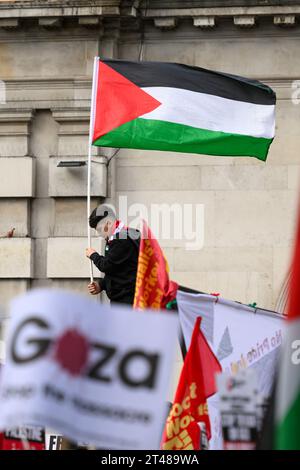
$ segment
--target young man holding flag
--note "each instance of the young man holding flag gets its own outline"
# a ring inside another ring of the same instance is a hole
[[[90,227],[95,229],[100,236],[106,240],[105,253],[103,257],[92,248],[86,248],[86,256],[92,260],[94,264],[100,271],[104,273],[104,277],[89,284],[88,287],[90,294],[94,295],[98,294],[102,291],[106,291],[109,301],[133,305],[135,289],[140,239],[140,232],[134,229],[125,227],[124,223],[116,218],[115,213],[110,206],[102,204],[91,213],[89,220]]]

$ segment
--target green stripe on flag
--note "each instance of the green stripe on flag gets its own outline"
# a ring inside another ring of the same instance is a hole
[[[284,418],[281,423],[277,425],[275,436],[275,450],[300,450],[300,423],[299,419],[300,415],[300,392]]]
[[[252,156],[264,161],[266,160],[269,148],[273,139],[262,138],[237,134],[228,134],[223,132],[201,129],[170,122],[164,121],[137,118],[115,129],[93,142],[93,145],[106,147],[169,151],[222,156]]]

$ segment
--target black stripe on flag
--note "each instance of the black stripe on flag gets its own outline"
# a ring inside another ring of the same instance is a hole
[[[258,81],[249,79],[242,77],[181,64],[160,62],[137,62],[121,60],[103,60],[103,62],[128,79],[140,87],[167,87],[183,89],[217,96],[233,100],[264,105],[274,105],[276,101],[276,96],[273,90],[266,85]]]

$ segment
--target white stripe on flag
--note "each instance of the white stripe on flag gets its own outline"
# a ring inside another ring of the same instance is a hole
[[[193,92],[188,90],[168,87],[146,87],[142,89],[162,103],[156,110],[139,117],[144,119],[161,120],[213,131],[219,131],[231,134],[241,134],[256,137],[273,138],[275,131],[275,105],[262,105],[232,100],[208,94]]]

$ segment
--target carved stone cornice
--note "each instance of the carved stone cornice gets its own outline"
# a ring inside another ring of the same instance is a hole
[[[0,28],[8,30],[20,28],[22,25],[26,25],[26,21],[36,20],[36,24],[44,29],[53,30],[68,26],[70,22],[73,26],[76,19],[78,25],[89,29],[102,27],[103,20],[124,19],[136,19],[138,15],[139,0],[75,0],[61,1],[41,0],[37,1],[31,0],[7,0],[0,2]]]
[[[174,6],[173,9],[170,5],[176,2],[169,2],[169,8],[163,2],[161,6],[156,2],[150,3],[150,6],[141,8],[141,14],[142,18],[151,19],[154,21],[154,25],[162,29],[161,25],[170,23],[171,19],[174,24],[182,19],[192,18],[194,26],[206,29],[210,29],[223,20],[231,19],[235,26],[249,28],[256,26],[259,19],[268,17],[272,18],[275,26],[281,26],[290,27],[295,26],[298,18],[300,18],[300,1],[293,4],[273,5],[269,1],[264,5],[241,6],[235,5],[227,5],[231,2],[226,2],[226,5],[220,6],[202,6],[206,2],[193,2],[193,7],[188,7],[188,2],[186,2],[186,7],[182,9],[182,3],[180,8]],[[198,3],[199,7],[194,5]]]
[[[110,29],[109,24],[117,19],[119,29],[128,30],[137,30],[143,22],[153,21],[154,26],[161,30],[170,30],[175,29],[181,20],[191,19],[191,24],[197,28],[210,30],[223,21],[228,19],[238,28],[251,28],[258,25],[261,18],[271,18],[275,27],[292,27],[296,25],[300,15],[300,1],[290,2],[282,2],[281,6],[270,0],[263,3],[258,2],[234,1],[219,2],[187,1],[183,2],[175,1],[166,2],[131,0],[72,0],[66,1],[52,0],[12,0],[0,1],[0,29],[13,30],[20,28],[28,21],[36,20],[36,24],[43,29],[53,29],[66,28],[70,24],[74,25],[74,19],[81,28],[97,29],[103,34]]]

